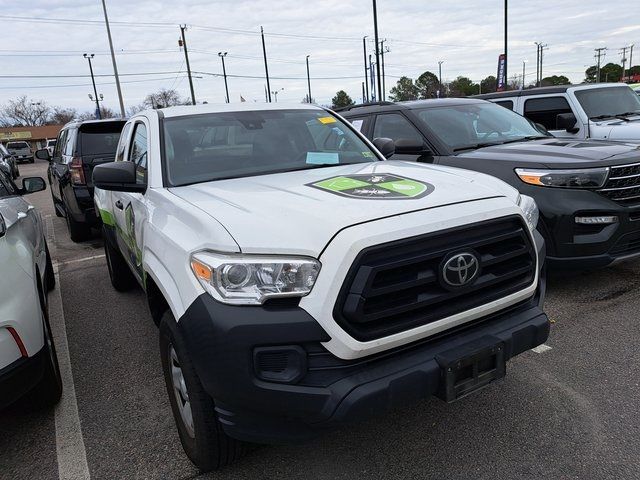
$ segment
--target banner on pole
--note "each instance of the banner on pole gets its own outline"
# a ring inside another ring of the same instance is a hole
[[[506,87],[505,68],[506,58],[505,54],[500,54],[498,60],[497,83],[497,91],[505,91]]]

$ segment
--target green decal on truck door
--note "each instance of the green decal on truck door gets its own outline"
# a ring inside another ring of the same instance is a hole
[[[309,184],[308,186],[346,197],[372,199],[392,199],[392,200],[421,198],[433,192],[435,187],[428,183],[396,175],[386,174],[356,174],[354,175],[346,175],[330,178]]]

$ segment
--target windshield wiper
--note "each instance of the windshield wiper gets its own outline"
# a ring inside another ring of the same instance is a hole
[[[500,145],[500,143],[497,143],[494,142],[490,143],[480,143],[466,146],[460,147],[453,149],[453,152],[456,152],[466,150],[473,150],[477,149],[491,146]]]
[[[500,144],[506,144],[519,142],[523,142],[542,139],[551,138],[550,136],[542,135],[538,135],[534,136],[527,136],[509,140],[503,142]]]
[[[635,111],[631,112],[626,112],[618,114],[606,114],[595,116],[588,118],[591,120],[596,120],[612,118],[619,119],[627,122],[630,121],[627,117],[636,115],[640,115],[640,111]]]

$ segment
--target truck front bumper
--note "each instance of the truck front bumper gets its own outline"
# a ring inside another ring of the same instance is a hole
[[[178,325],[203,386],[214,400],[219,420],[227,434],[237,439],[259,443],[287,443],[312,438],[327,429],[349,422],[362,420],[422,398],[434,395],[445,397],[450,383],[445,367],[447,360],[489,344],[499,348],[504,361],[545,342],[549,333],[549,321],[542,309],[545,289],[545,275],[540,271],[540,282],[535,296],[510,308],[414,343],[356,360],[343,360],[333,355],[322,346],[330,337],[307,312],[295,305],[269,305],[250,307],[223,305],[206,294],[199,296],[180,319]]]

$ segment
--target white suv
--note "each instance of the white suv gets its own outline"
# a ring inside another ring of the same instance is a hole
[[[54,287],[55,279],[45,237],[43,224],[40,214],[23,198],[24,194],[44,190],[46,185],[43,179],[38,177],[27,177],[23,179],[23,187],[19,188],[0,172],[0,263],[1,267],[0,284],[0,409],[19,400],[30,408],[48,407],[58,402],[62,392],[62,385],[47,312],[47,291]]]
[[[107,263],[114,288],[122,291],[137,282],[144,288],[153,318],[160,325],[160,347],[167,388],[183,447],[193,462],[204,471],[234,461],[242,451],[242,441],[261,443],[303,440],[333,426],[373,415],[418,398],[435,394],[451,402],[504,376],[506,360],[547,340],[550,324],[542,309],[544,245],[536,227],[538,213],[535,202],[499,180],[476,172],[384,159],[395,151],[391,139],[378,139],[372,144],[336,113],[311,105],[220,106],[202,105],[141,112],[126,122],[114,162],[94,168],[95,202],[103,222]]]

